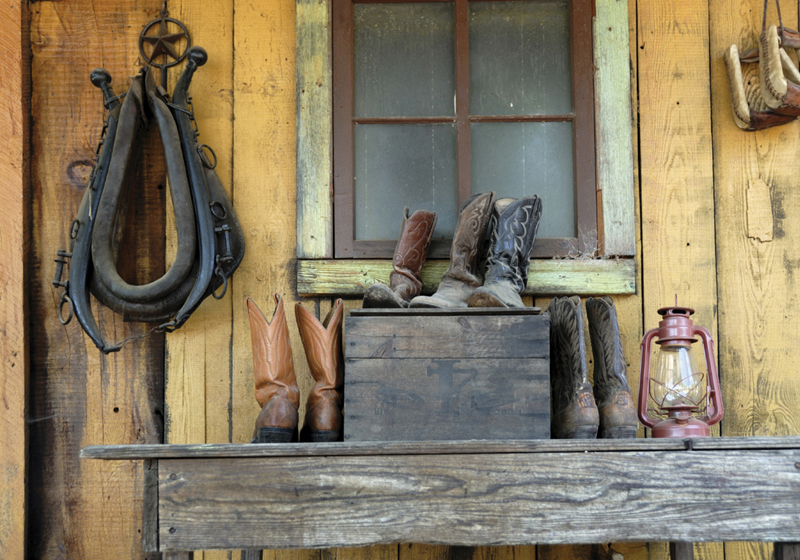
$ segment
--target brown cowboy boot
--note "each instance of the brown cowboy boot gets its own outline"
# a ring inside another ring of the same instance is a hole
[[[275,443],[297,441],[299,392],[296,381],[289,335],[282,299],[279,294],[274,294],[276,308],[274,312],[272,322],[268,322],[252,299],[247,298],[247,306],[250,322],[256,398],[262,409],[256,420],[253,438],[253,443]]]
[[[552,409],[551,430],[553,439],[594,439],[597,435],[599,416],[587,374],[587,366],[580,298],[575,296],[568,298],[554,298],[548,309],[551,319],[550,335],[551,373],[551,405]]]
[[[473,293],[469,300],[469,307],[525,307],[520,296],[526,285],[531,252],[539,225],[542,209],[541,199],[535,195],[517,200],[513,198],[499,199],[495,204],[491,222],[491,242],[487,257],[487,265],[484,284]]]
[[[427,256],[429,246],[437,219],[437,213],[423,210],[418,210],[409,217],[409,208],[405,207],[400,235],[393,259],[393,271],[390,276],[390,286],[380,283],[373,284],[366,290],[363,301],[363,308],[403,308],[408,307],[408,302],[420,293],[422,286],[420,275],[421,268]]]
[[[417,296],[410,302],[409,307],[427,307],[444,308],[467,307],[470,296],[481,284],[478,272],[478,262],[479,252],[483,247],[486,233],[496,196],[494,192],[474,195],[465,201],[460,208],[458,220],[451,249],[450,266],[443,276],[436,293],[431,296]]]
[[[599,410],[600,425],[599,430],[599,438],[636,438],[638,424],[637,413],[627,380],[626,372],[627,368],[621,340],[614,302],[610,297],[588,298],[586,308],[594,358],[594,394]]]
[[[343,360],[341,343],[343,314],[343,303],[341,299],[337,299],[333,307],[321,324],[313,314],[298,303],[295,307],[297,322],[311,373],[316,382],[308,397],[304,424],[301,433],[301,442],[323,442],[340,441],[342,434],[342,408]]]

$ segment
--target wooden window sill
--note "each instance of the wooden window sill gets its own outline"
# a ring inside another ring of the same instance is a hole
[[[531,261],[527,287],[523,295],[541,296],[548,295],[620,295],[636,293],[636,268],[634,259],[549,259]],[[297,267],[297,289],[300,296],[362,296],[366,288],[377,281],[388,283],[392,265],[390,260],[347,259],[335,260],[317,260],[299,259]],[[423,294],[434,293],[442,276],[450,261],[443,260],[427,261],[422,270]]]

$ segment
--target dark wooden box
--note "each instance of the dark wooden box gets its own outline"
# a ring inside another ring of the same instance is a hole
[[[344,441],[403,441],[493,439],[550,439],[549,338],[549,316],[536,308],[505,311],[481,309],[447,310],[393,310],[361,309],[352,311],[345,324],[345,344]]]

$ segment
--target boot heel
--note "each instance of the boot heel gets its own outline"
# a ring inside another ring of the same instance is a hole
[[[318,443],[335,442],[341,441],[341,432],[334,430],[326,431],[304,430],[301,433],[301,441],[306,442]]]
[[[637,428],[633,426],[619,426],[603,429],[602,429],[598,437],[602,439],[635,439],[637,436]]]
[[[598,427],[597,425],[584,425],[582,426],[577,426],[562,437],[565,439],[597,439]]]
[[[264,427],[259,428],[256,436],[251,443],[290,443],[297,442],[296,429],[290,428]]]

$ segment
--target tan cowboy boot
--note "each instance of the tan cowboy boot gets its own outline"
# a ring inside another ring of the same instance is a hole
[[[760,39],[759,59],[760,85],[761,95],[768,106],[776,113],[796,116],[800,115],[800,73],[786,53],[781,47],[781,41],[776,26],[773,25],[761,32]]]
[[[552,410],[551,429],[553,439],[594,439],[597,435],[599,415],[588,379],[580,297],[574,296],[569,298],[554,298],[548,309],[551,319],[550,333],[551,361],[551,406]]]
[[[487,257],[487,264],[484,284],[473,293],[469,300],[469,307],[480,307],[519,308],[524,307],[520,294],[526,286],[531,252],[539,225],[542,209],[541,199],[535,195],[521,199],[507,198],[499,199],[495,204],[491,222],[491,241]]]
[[[297,322],[311,373],[316,382],[308,396],[305,419],[301,434],[301,442],[328,442],[341,440],[343,419],[342,412],[343,359],[341,341],[342,337],[343,303],[341,299],[337,299],[333,307],[321,324],[313,314],[298,303],[295,308]]]
[[[299,394],[294,369],[289,334],[281,295],[275,294],[276,308],[273,315],[272,322],[268,322],[252,299],[247,298],[247,307],[249,316],[254,367],[255,389],[256,398],[262,409],[256,420],[253,438],[253,443],[275,443],[297,441]]]
[[[599,411],[599,438],[636,438],[638,424],[637,413],[627,380],[627,368],[614,303],[610,297],[588,298],[586,308],[594,358],[594,395]]]
[[[731,45],[724,55],[729,82],[734,121],[739,128],[751,131],[763,129],[784,124],[795,120],[794,116],[777,114],[771,110],[761,95],[760,83],[753,79],[744,79],[741,62],[755,62],[759,59],[755,51],[755,58],[747,53],[741,57],[736,45]]]
[[[423,210],[418,210],[409,217],[409,208],[405,207],[400,235],[393,259],[393,271],[390,276],[390,286],[379,283],[369,286],[365,293],[363,303],[363,308],[403,308],[408,307],[408,302],[420,293],[422,286],[420,275],[421,268],[426,259],[437,218],[437,213]]]
[[[462,203],[451,249],[450,266],[443,276],[436,293],[431,296],[418,296],[411,300],[409,307],[458,308],[467,307],[470,296],[481,284],[478,269],[479,254],[483,248],[487,229],[494,205],[496,196],[494,192],[474,195]]]

